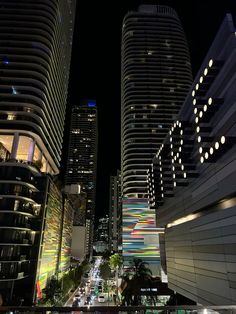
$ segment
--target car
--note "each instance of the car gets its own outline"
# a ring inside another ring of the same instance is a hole
[[[98,302],[103,303],[106,301],[105,295],[104,294],[100,294],[98,297]]]
[[[92,305],[92,300],[90,296],[87,296],[87,297],[84,303],[86,305]]]
[[[102,286],[100,284],[98,287],[98,292],[102,292]]]
[[[80,294],[75,294],[74,298],[79,299],[80,299]]]
[[[72,306],[76,306],[75,307],[79,306],[80,300],[76,298],[73,300]]]

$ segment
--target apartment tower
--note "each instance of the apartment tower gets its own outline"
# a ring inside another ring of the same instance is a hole
[[[149,197],[147,179],[147,171],[151,165],[153,157],[163,141],[185,98],[191,84],[192,78],[188,47],[182,26],[176,12],[171,7],[152,5],[141,5],[136,12],[129,12],[123,20],[122,39],[122,75],[121,86],[122,90],[121,109],[121,164],[123,207],[123,256],[135,256],[148,258],[157,254],[158,246],[156,241],[148,231],[153,230],[156,224],[154,211],[150,211]],[[153,243],[149,247],[148,242]],[[141,229],[145,228],[145,232]]]
[[[0,0],[0,70],[1,74],[0,95],[0,215],[0,292],[3,299],[3,304],[18,304],[20,299],[25,304],[30,304],[34,299],[36,283],[36,275],[40,254],[39,248],[42,240],[43,220],[48,186],[47,174],[54,175],[59,172],[67,93],[75,8],[75,1],[44,0],[39,2],[34,0],[8,1]]]

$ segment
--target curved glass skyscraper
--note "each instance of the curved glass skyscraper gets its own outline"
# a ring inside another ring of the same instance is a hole
[[[122,177],[123,195],[128,197],[147,198],[147,170],[151,163],[153,157],[165,137],[185,98],[192,81],[191,69],[188,48],[183,30],[179,19],[175,11],[171,8],[164,6],[148,6],[142,5],[137,12],[131,12],[126,15],[123,22],[122,41],[122,112],[121,116],[122,122],[121,128],[122,148],[122,161],[121,165],[122,169]]]
[[[32,0],[22,1],[6,1],[0,0],[0,71],[1,75],[0,92],[1,96],[0,111],[0,141],[5,151],[0,156],[4,159],[14,159],[32,162],[37,161],[41,166],[41,171],[53,174],[57,174],[60,161],[64,124],[70,61],[75,7],[75,1],[44,0],[40,2]]]
[[[149,261],[158,261],[159,253],[158,234],[163,230],[156,228],[154,209],[150,209],[148,196],[147,172],[151,165],[153,158],[164,139],[182,104],[191,85],[192,77],[188,47],[180,21],[175,11],[171,7],[151,5],[141,5],[137,12],[130,12],[124,17],[122,35],[122,66],[121,135],[121,167],[123,202],[123,257],[130,257],[137,256]]]
[[[70,216],[67,209],[61,209],[62,198],[59,193],[53,193],[51,176],[59,173],[65,113],[73,30],[76,0],[44,0],[40,1],[30,0],[0,0],[0,297],[5,305],[22,304],[29,305],[43,297],[41,289],[58,268],[64,269],[68,259],[63,252],[69,251],[67,238],[70,231],[63,219]],[[45,242],[50,243],[43,252],[43,250]],[[54,212],[58,213],[55,220]]]

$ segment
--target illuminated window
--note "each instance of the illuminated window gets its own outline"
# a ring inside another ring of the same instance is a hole
[[[36,144],[35,146],[33,160],[34,161],[40,160],[41,162],[42,154],[38,146]]]
[[[16,119],[16,115],[11,113],[9,113],[7,117],[7,120],[15,120]]]
[[[42,156],[42,166],[41,170],[42,172],[46,172],[47,170],[47,162],[44,156]]]
[[[0,135],[0,158],[7,159],[10,157],[11,150],[13,141],[13,135]]]
[[[32,144],[33,140],[32,138],[25,136],[20,136],[19,141],[17,152],[16,159],[23,160],[28,160],[28,156],[31,144]]]

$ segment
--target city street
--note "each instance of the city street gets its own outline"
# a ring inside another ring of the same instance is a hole
[[[109,306],[113,306],[114,304],[115,303],[111,299],[111,296],[109,302],[108,299],[108,294],[101,291],[97,291],[103,286],[103,280],[100,278],[99,273],[99,268],[101,261],[102,261],[100,257],[98,257],[89,272],[83,274],[80,285],[79,286],[65,304],[65,306],[73,306],[73,302],[75,306],[105,306],[103,305]],[[105,297],[98,299],[99,295],[103,295]],[[104,302],[99,302],[99,300],[101,301],[102,300]]]

